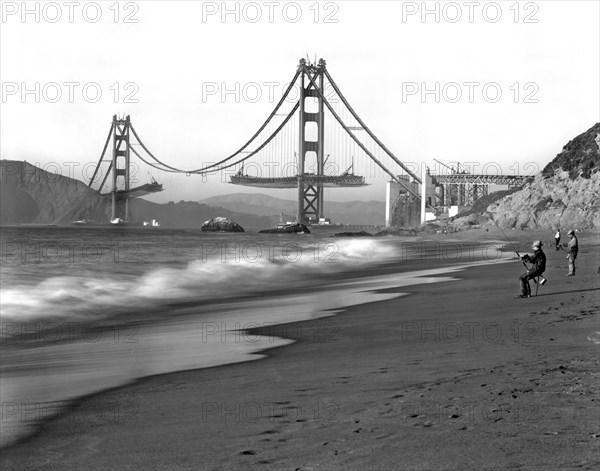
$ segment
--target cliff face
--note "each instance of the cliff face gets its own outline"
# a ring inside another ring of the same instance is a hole
[[[74,219],[86,218],[94,220],[103,221],[107,219],[110,206],[110,201],[85,185],[83,182],[67,177],[47,172],[26,162],[3,160],[0,163],[0,224],[34,223],[39,224],[65,224]]]
[[[461,229],[474,224],[490,227],[494,226],[494,221],[503,228],[514,228],[555,229],[559,227],[568,229],[591,230],[600,230],[600,123],[596,123],[592,128],[571,140],[555,158],[529,183],[525,184],[523,188],[488,205],[486,211],[475,215],[471,214],[468,218],[459,218],[453,222],[451,226]]]
[[[588,179],[581,177],[570,179],[568,170],[560,170],[548,179],[539,174],[532,183],[528,184],[520,191],[506,197],[494,204],[488,206],[487,211],[493,214],[493,218],[502,227],[533,228],[554,229],[558,227],[587,230],[600,228],[600,199],[598,189],[600,185],[600,172],[594,172]]]

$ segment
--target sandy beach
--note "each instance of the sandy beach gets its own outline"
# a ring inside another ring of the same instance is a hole
[[[315,470],[540,469],[596,469],[600,464],[600,425],[598,404],[600,400],[599,243],[597,234],[581,235],[577,277],[565,277],[567,264],[563,254],[546,245],[548,285],[540,287],[537,298],[515,299],[522,266],[519,261],[472,267],[451,275],[461,280],[386,289],[409,294],[393,299],[356,306],[329,317],[245,333],[293,339],[295,343],[263,351],[261,360],[149,377],[124,387],[86,397],[62,415],[45,423],[37,435],[1,451],[1,469],[227,470],[232,469]],[[523,248],[539,235],[533,231],[515,235]],[[470,231],[452,236],[463,238],[492,238],[492,234]]]

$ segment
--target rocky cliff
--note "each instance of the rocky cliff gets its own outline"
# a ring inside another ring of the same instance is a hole
[[[600,122],[581,134],[565,145],[560,153],[530,182],[520,190],[507,195],[491,204],[482,212],[455,219],[450,225],[458,229],[463,229],[471,225],[480,225],[484,227],[493,227],[494,221],[503,228],[522,228],[553,229],[557,227],[584,230],[600,230]]]

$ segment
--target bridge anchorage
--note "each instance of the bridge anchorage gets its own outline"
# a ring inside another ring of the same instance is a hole
[[[430,177],[431,183],[435,186],[436,202],[436,206],[448,208],[449,206],[468,207],[472,206],[478,199],[488,194],[490,185],[503,185],[509,188],[520,187],[531,178],[527,176],[495,174],[473,174],[464,168],[461,171],[460,163],[456,162],[456,168],[442,162],[436,159],[434,160],[450,172],[436,174],[431,172]]]
[[[432,175],[434,183],[438,190],[439,206],[471,206],[480,198],[487,195],[489,190],[489,185],[507,185],[509,188],[522,186],[530,177],[523,176],[462,174],[458,174],[436,175]]]

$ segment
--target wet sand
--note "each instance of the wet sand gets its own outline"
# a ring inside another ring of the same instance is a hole
[[[3,450],[0,462],[1,469],[269,469],[376,470],[409,469],[595,469],[600,463],[599,383],[600,307],[598,236],[581,237],[577,276],[565,278],[567,263],[562,253],[548,247],[547,283],[533,299],[516,299],[520,262],[473,267],[454,275],[462,280],[389,289],[410,295],[354,307],[334,316],[250,332],[293,339],[296,343],[264,351],[264,360],[156,376],[79,401],[78,405],[45,425],[37,436]],[[520,233],[523,242],[537,237],[535,233]],[[459,237],[475,236],[474,230]]]

